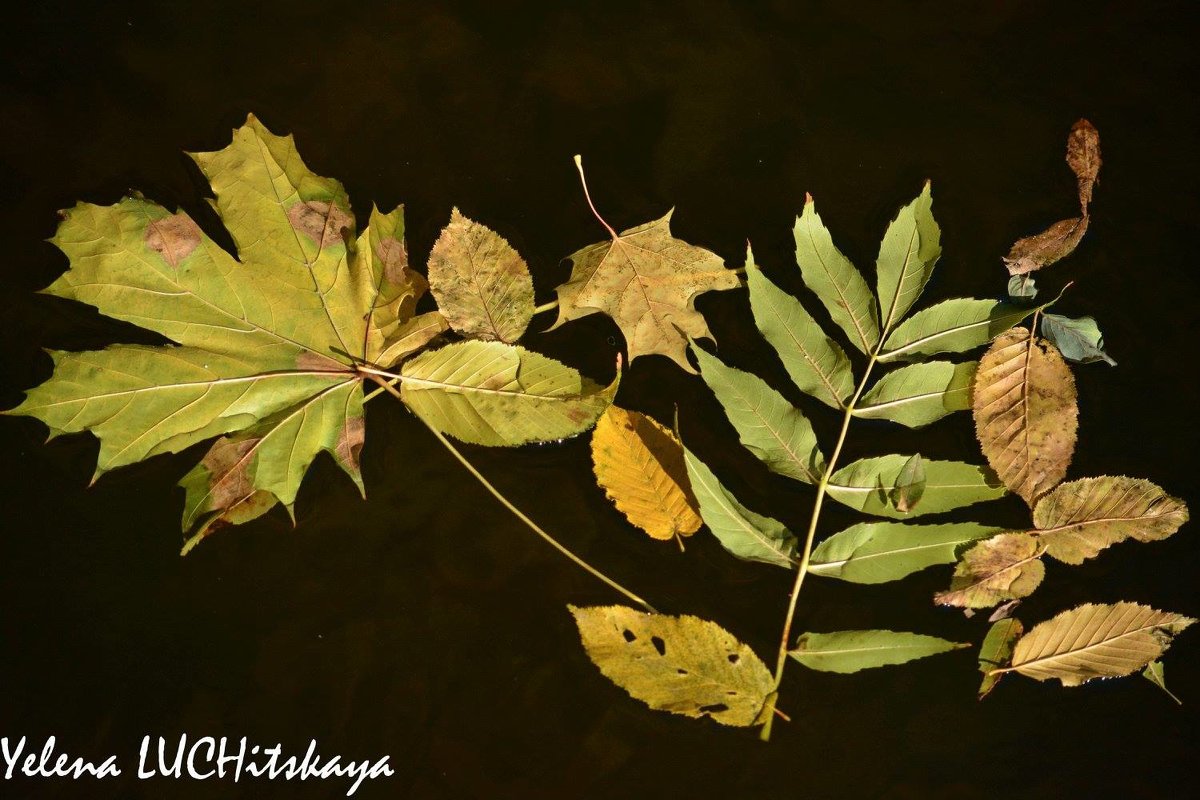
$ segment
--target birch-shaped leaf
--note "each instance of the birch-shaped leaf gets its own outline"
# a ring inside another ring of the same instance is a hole
[[[957,364],[944,361],[930,361],[906,366],[888,373],[866,392],[855,406],[853,413],[857,417],[886,419],[913,428],[923,427],[956,411],[970,409],[971,386],[977,367],[976,361]]]
[[[1103,336],[1092,316],[1075,319],[1053,314],[1042,314],[1040,333],[1057,347],[1065,359],[1079,363],[1089,363],[1097,361],[1103,361],[1114,367],[1118,363],[1104,351]]]
[[[951,299],[922,310],[900,324],[887,338],[879,361],[910,360],[933,354],[964,352],[986,344],[1034,312],[1034,308],[1023,308],[991,300],[965,299]]]
[[[753,262],[752,255],[748,247],[746,273],[751,307],[757,328],[775,350],[792,380],[800,390],[840,410],[855,388],[850,362],[839,344],[827,336],[798,300],[774,285]],[[868,291],[868,306],[875,311]]]
[[[668,356],[688,372],[694,371],[686,359],[687,339],[713,338],[702,315],[694,307],[695,297],[707,291],[739,288],[738,274],[725,268],[723,260],[712,252],[675,238],[670,231],[671,210],[660,219],[617,233],[592,207],[593,212],[608,232],[611,239],[579,249],[569,257],[573,265],[569,280],[558,288],[559,315],[554,327],[599,311],[611,317],[624,334],[630,360],[653,353]],[[575,159],[582,178],[581,161]]]
[[[828,633],[802,633],[789,655],[807,668],[814,670],[841,673],[852,673],[865,669],[905,663],[917,659],[970,646],[922,634],[884,630],[853,630]]]
[[[1032,505],[1035,499],[1058,484],[1064,477],[1074,451],[1077,431],[1077,413],[1075,384],[1069,368],[1053,345],[1031,336],[1027,328],[1017,327],[999,336],[981,360],[975,381],[973,407],[977,436],[989,463],[1008,488]]]
[[[1015,671],[1038,680],[1057,679],[1065,686],[1076,686],[1096,678],[1121,677],[1142,669],[1165,652],[1174,636],[1192,624],[1194,619],[1131,602],[1120,602],[1110,605],[1086,604],[1064,612],[1035,626],[1017,641],[1010,666],[1002,671]]]
[[[534,441],[548,441],[576,435],[590,428],[614,398],[620,373],[608,388],[600,387],[571,368],[545,356],[503,342],[467,340],[423,353],[403,364],[401,394],[403,401],[420,417],[435,428],[465,442],[491,446],[514,446]]]
[[[819,483],[825,469],[825,463],[809,420],[777,392],[755,375],[726,365],[717,358],[697,346],[693,348],[704,380],[723,407],[728,418],[738,433],[741,442],[774,472],[811,484]]]
[[[979,668],[983,675],[978,695],[981,700],[992,691],[1004,674],[995,670],[1007,666],[1011,657],[1016,640],[1024,633],[1023,624],[1015,618],[1003,618],[992,624],[981,646],[979,656]]]
[[[509,342],[516,342],[525,331],[534,313],[534,294],[531,276],[524,260],[506,240],[490,228],[469,219],[453,208],[449,224],[442,231],[429,256],[428,271],[430,287],[441,311],[453,329],[466,337]]]
[[[834,322],[841,327],[853,345],[864,353],[871,353],[878,343],[880,335],[879,319],[872,294],[861,274],[847,258],[838,250],[816,211],[812,197],[808,194],[802,213],[797,219],[794,229],[797,262],[806,286],[815,293],[825,306]]]
[[[1161,661],[1156,660],[1149,663],[1142,672],[1143,677],[1144,677],[1160,689],[1178,705],[1182,705],[1182,701],[1167,688],[1165,681],[1165,671],[1164,666]]]
[[[605,677],[651,708],[695,718],[708,717],[724,725],[746,727],[760,724],[773,712],[775,689],[771,673],[754,652],[717,624],[690,615],[674,616],[646,613],[622,606],[568,607],[576,621],[586,653]]]
[[[836,471],[831,477],[827,492],[830,497],[846,505],[869,514],[900,519],[942,512],[1003,496],[1007,492],[996,476],[984,468],[962,462],[923,460],[926,476],[925,488],[920,503],[908,512],[902,512],[895,508],[891,498],[891,491],[910,456],[894,454],[856,461]]]
[[[797,542],[795,536],[779,521],[753,512],[741,505],[706,465],[685,448],[684,452],[689,481],[700,507],[701,517],[712,533],[728,551],[739,558],[766,563],[789,568],[793,566]]]
[[[1163,540],[1176,532],[1189,518],[1187,506],[1182,500],[1171,496],[1149,480],[1107,476],[1081,479],[1063,483],[1037,501],[1033,514],[1034,530],[1048,555],[1069,564],[1078,564],[1097,555],[1104,548],[1130,538],[1143,542]]]
[[[932,214],[931,184],[927,181],[918,197],[902,208],[885,233],[877,260],[877,291],[881,312],[881,329],[885,334],[893,329],[909,311],[924,289],[941,254],[940,229]]]
[[[934,599],[937,604],[966,608],[987,608],[1004,601],[1025,597],[1032,593],[1044,578],[1045,568],[1040,559],[1045,550],[1036,537],[1024,532],[1012,532],[1001,534],[977,543],[963,553],[952,578],[949,590],[936,594]]]
[[[217,246],[185,213],[173,213],[140,197],[129,197],[112,206],[81,204],[66,212],[53,241],[69,258],[72,266],[46,292],[93,305],[102,313],[162,334],[178,346],[117,345],[98,352],[54,353],[55,375],[12,412],[38,417],[57,434],[91,430],[101,441],[96,474],[228,433],[183,482],[188,491],[186,528],[212,514],[212,526],[251,519],[278,501],[290,506],[313,458],[325,449],[362,489],[358,458],[364,433],[359,362],[377,363],[411,315],[425,283],[409,269],[403,247],[403,212],[371,214],[372,229],[356,239],[348,199],[340,183],[309,171],[289,137],[274,136],[252,115],[224,150],[193,155],[216,194],[215,207],[238,248],[238,260]]]
[[[933,565],[955,563],[957,553],[964,545],[998,533],[1000,529],[969,522],[934,525],[921,525],[897,522],[869,522],[856,524],[824,540],[812,552],[809,571],[814,575],[835,578],[855,583],[874,584],[897,580]]]
[[[656,539],[666,540],[694,534],[701,525],[697,503],[688,483],[682,447],[674,433],[648,416],[612,405],[599,419],[593,433],[591,448],[594,472],[599,485],[631,523]]]

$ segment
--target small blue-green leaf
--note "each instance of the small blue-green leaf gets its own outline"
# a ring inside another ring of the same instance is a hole
[[[1114,367],[1118,363],[1103,350],[1104,340],[1095,320],[1089,316],[1076,319],[1054,314],[1042,314],[1041,334],[1055,345],[1066,359],[1078,363],[1089,363],[1097,361],[1103,361]]]

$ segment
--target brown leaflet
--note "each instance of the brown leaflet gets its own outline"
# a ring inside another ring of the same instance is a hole
[[[1102,164],[1098,131],[1087,119],[1080,119],[1075,123],[1068,137],[1067,146],[1066,161],[1077,177],[1079,199],[1082,213],[1086,216],[1092,197],[1093,185],[1098,182],[1098,173]]]
[[[1053,224],[1043,232],[1018,240],[1003,260],[1010,274],[1017,275],[1027,274],[1041,269],[1071,254],[1077,247],[1088,227],[1089,219],[1086,214],[1081,217],[1062,220]]]
[[[194,221],[185,214],[178,213],[158,220],[149,222],[145,231],[145,239],[147,247],[159,253],[170,266],[176,267],[198,247],[202,238],[202,233]]]
[[[1044,566],[1039,559],[1044,550],[1034,536],[1020,531],[1002,534],[977,543],[963,553],[952,578],[950,589],[936,594],[934,599],[937,604],[967,608],[987,608],[1003,601],[1027,596],[1035,590],[1044,577]]]
[[[323,249],[344,240],[344,236],[352,229],[354,221],[350,215],[336,205],[324,201],[310,200],[294,204],[287,210],[288,221],[294,229],[306,235]]]

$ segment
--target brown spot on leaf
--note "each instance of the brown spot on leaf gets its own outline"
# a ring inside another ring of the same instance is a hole
[[[385,279],[394,284],[400,284],[406,282],[407,278],[406,272],[408,268],[408,257],[405,245],[402,241],[394,238],[384,238],[377,245],[375,255],[382,266]]]
[[[323,248],[346,240],[353,223],[351,216],[339,207],[324,201],[310,200],[293,205],[287,212],[287,218],[294,229],[304,234]]]
[[[347,419],[339,435],[335,449],[337,457],[343,464],[350,466],[356,470],[359,468],[361,450],[365,440],[365,422],[362,416]]]
[[[150,222],[146,227],[145,240],[147,247],[160,254],[170,266],[176,267],[193,252],[200,243],[202,234],[195,222],[185,214],[178,213],[164,218]]]
[[[201,465],[210,473],[210,494],[207,504],[207,510],[222,510],[242,501],[255,491],[248,467],[260,437],[251,437],[235,440],[224,437],[217,440],[201,461]]]
[[[304,370],[340,372],[348,371],[347,365],[328,356],[318,353],[309,351],[301,354],[297,359],[296,365],[297,369]]]

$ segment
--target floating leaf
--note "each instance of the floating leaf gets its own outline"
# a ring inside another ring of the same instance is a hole
[[[1005,618],[997,621],[990,628],[980,648],[979,667],[984,676],[978,694],[980,699],[986,698],[1005,673],[995,671],[1007,665],[1012,653],[1015,642],[1025,632],[1022,623],[1014,618]]]
[[[699,347],[694,347],[702,377],[723,407],[728,418],[738,432],[740,441],[774,472],[812,484],[818,483],[825,471],[825,463],[810,422],[802,413],[755,375],[728,366]]]
[[[893,505],[899,513],[910,513],[919,502],[924,492],[926,481],[924,462],[919,454],[915,454],[905,464],[898,475],[890,496]]]
[[[1157,686],[1179,705],[1182,705],[1182,701],[1168,689],[1165,683],[1165,676],[1164,667],[1161,661],[1156,660],[1149,663],[1142,672],[1143,676],[1152,683]]]
[[[827,492],[830,497],[857,510],[884,517],[901,518],[938,513],[1003,496],[1006,491],[1001,483],[984,468],[960,462],[924,460],[926,483],[920,504],[908,513],[898,511],[891,502],[890,491],[910,457],[896,454],[856,461],[836,471],[831,477]]]
[[[933,565],[955,563],[957,551],[965,544],[996,534],[1000,529],[968,522],[933,525],[921,525],[897,522],[870,522],[857,524],[831,536],[817,546],[812,552],[809,571],[815,575],[840,579],[855,583],[874,584],[896,580]]]
[[[605,677],[651,708],[695,718],[708,717],[724,725],[744,727],[761,724],[774,708],[773,676],[754,652],[717,624],[690,615],[674,616],[643,613],[624,606],[568,607],[576,621],[587,654]]]
[[[1075,250],[1088,228],[1089,219],[1086,215],[1081,217],[1066,219],[1059,221],[1040,233],[1021,239],[1014,243],[1009,253],[1003,260],[1011,276],[1022,275],[1039,270],[1056,262],[1069,255]]]
[[[685,448],[685,461],[691,486],[699,503],[701,517],[714,535],[729,552],[742,559],[772,564],[788,568],[793,566],[797,540],[783,524],[772,518],[757,514],[742,506],[720,482],[708,467]]]
[[[967,608],[987,608],[1003,601],[1027,596],[1035,590],[1044,577],[1045,567],[1040,558],[1044,551],[1037,538],[1027,533],[1014,532],[1001,534],[980,542],[964,552],[952,578],[950,590],[936,594],[934,599],[937,604]]]
[[[598,483],[630,523],[657,539],[666,540],[695,533],[701,525],[697,504],[687,481],[682,445],[671,431],[648,416],[612,405],[598,420],[592,438],[591,449],[594,472]]]
[[[1010,277],[1007,286],[1007,291],[1010,298],[1023,301],[1032,301],[1036,296],[1038,291],[1034,279],[1027,274],[1019,274]]]
[[[981,360],[976,376],[973,404],[977,436],[989,463],[1008,487],[1032,505],[1035,499],[1059,483],[1065,475],[1075,448],[1077,429],[1076,391],[1073,376],[1057,349],[1043,340],[1032,337],[1028,328],[1017,327],[999,336]]]
[[[1078,564],[1097,555],[1102,549],[1129,538],[1144,542],[1156,541],[1167,538],[1180,528],[1189,518],[1187,506],[1181,499],[1170,496],[1151,481],[1124,477],[1100,477],[1080,479],[1061,484],[1038,501],[1034,509],[1033,522],[1040,540],[1050,556],[1069,564]]]
[[[871,353],[878,343],[880,336],[879,322],[874,299],[863,277],[850,261],[837,249],[815,209],[815,203],[809,194],[802,213],[797,219],[794,229],[797,262],[806,286],[815,293],[825,306],[834,322],[844,331],[854,346],[864,353]]]
[[[534,313],[534,294],[532,280],[526,263],[504,238],[491,229],[467,218],[454,208],[449,222],[432,248],[428,263],[429,284],[440,309],[454,330],[467,337],[514,342],[524,333]]]
[[[971,386],[977,367],[976,361],[957,364],[944,361],[933,361],[905,366],[886,374],[862,397],[853,410],[855,416],[867,418],[882,418],[914,428],[923,427],[956,411],[970,409]]]
[[[1079,199],[1082,212],[1086,215],[1092,198],[1092,191],[1102,164],[1099,142],[1099,134],[1095,127],[1086,119],[1080,119],[1074,125],[1068,137],[1066,159],[1068,164],[1077,177]]]
[[[895,360],[911,360],[923,356],[949,352],[964,352],[987,343],[1031,314],[1035,309],[1022,308],[991,300],[963,299],[951,299],[922,310],[900,324],[888,337],[879,360],[885,362]]]
[[[406,404],[430,425],[465,442],[491,446],[513,446],[535,441],[546,441],[570,437],[587,430],[611,403],[620,376],[606,389],[580,376],[577,371],[545,356],[503,342],[470,340],[457,342],[406,361],[402,368],[401,396]]]
[[[927,635],[885,630],[855,630],[829,633],[804,633],[798,639],[795,647],[788,654],[806,667],[815,670],[840,673],[852,673],[864,669],[899,664],[925,657],[970,646]]]
[[[1044,337],[1055,345],[1067,360],[1082,363],[1090,363],[1096,361],[1103,361],[1114,367],[1118,363],[1104,351],[1103,337],[1094,319],[1090,317],[1075,319],[1053,314],[1042,314],[1040,331]]]
[[[725,268],[723,260],[716,254],[673,237],[669,228],[672,211],[657,220],[617,233],[592,209],[612,239],[582,248],[569,257],[573,265],[569,280],[558,287],[559,315],[554,327],[599,311],[611,317],[625,336],[630,360],[656,353],[668,356],[688,372],[694,371],[686,359],[687,339],[712,338],[706,321],[694,307],[695,296],[708,291],[739,288],[738,274]],[[582,167],[577,159],[582,178]]]
[[[885,233],[877,260],[877,290],[881,311],[881,326],[883,331],[889,331],[907,314],[924,289],[941,254],[940,229],[932,215],[931,184],[927,181],[918,197],[902,208]]]
[[[751,306],[756,325],[762,334],[777,352],[789,375],[798,388],[834,408],[841,409],[854,390],[855,386],[850,363],[840,345],[828,337],[797,299],[776,287],[753,262],[752,255],[748,248],[746,272]],[[873,313],[874,308],[868,291],[867,296]]]
[[[1065,686],[1076,686],[1096,678],[1125,676],[1141,669],[1161,655],[1169,646],[1173,637],[1196,621],[1175,613],[1158,611],[1150,607],[1130,602],[1119,602],[1111,605],[1086,604],[1064,612],[1034,627],[1018,641],[1014,649],[1011,665],[1003,671],[1015,671],[1038,680],[1057,679]]]

